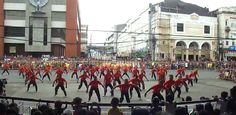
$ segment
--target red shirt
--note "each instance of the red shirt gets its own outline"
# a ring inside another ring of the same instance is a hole
[[[91,75],[95,75],[95,69],[93,68],[91,69],[90,70]]]
[[[151,71],[151,73],[155,73],[156,71],[156,69],[154,67]]]
[[[65,82],[67,81],[65,79],[61,77],[57,77],[55,80],[58,85],[64,85],[64,81]]]
[[[28,70],[27,69],[26,74],[27,76],[31,76],[33,74],[32,71]]]
[[[76,67],[72,70],[77,73],[78,71],[78,67],[77,69]]]
[[[158,74],[159,79],[163,79],[165,77],[165,73],[163,71],[159,71]]]
[[[181,78],[182,82],[184,82],[188,80],[188,77],[185,77]]]
[[[140,82],[141,81],[137,78],[131,78],[133,79],[129,80],[129,83],[131,83],[135,85],[138,85]]]
[[[166,89],[170,89],[175,83],[175,81],[173,80],[170,80],[166,81],[163,85]]]
[[[79,78],[81,78],[81,81],[84,81],[88,78],[90,77],[86,74],[82,74]]]
[[[180,68],[176,70],[176,73],[179,74],[182,72],[181,68]]]
[[[196,76],[198,73],[198,71],[194,71],[193,74],[193,76]]]
[[[51,69],[47,68],[44,70],[47,75],[50,71],[50,70]]]
[[[121,73],[120,72],[116,72],[114,75],[114,79],[117,80],[119,80],[121,76]]]
[[[110,74],[106,74],[104,78],[104,82],[106,85],[111,83],[112,81],[112,75]]]
[[[4,64],[3,67],[4,70],[8,70],[9,68],[9,64]]]
[[[133,72],[134,75],[138,75],[139,74],[139,70],[138,69],[134,69]]]
[[[91,88],[98,88],[99,83],[101,85],[102,85],[100,81],[96,80],[94,80],[90,82],[89,85],[91,85]]]
[[[61,75],[63,74],[63,72],[61,68],[59,68],[56,70],[56,74]]]
[[[116,87],[119,87],[121,92],[128,92],[129,88],[133,85],[131,84],[121,84]]]
[[[127,72],[128,70],[127,66],[126,68],[125,66],[123,69],[124,72]]]
[[[20,72],[24,72],[24,67],[20,67],[19,70]]]
[[[144,73],[141,73],[138,77],[139,80],[142,81],[144,76]]]
[[[105,69],[104,67],[101,67],[100,70],[101,73],[104,73]]]
[[[183,82],[181,78],[179,80],[178,78],[175,82],[175,85],[178,86],[182,84]]]
[[[160,92],[164,87],[162,85],[158,84],[151,87],[151,89],[152,89],[154,94],[159,93],[160,93]]]
[[[35,76],[31,75],[28,79],[31,81],[36,81],[36,79],[40,79]]]

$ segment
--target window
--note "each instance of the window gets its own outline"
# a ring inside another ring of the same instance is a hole
[[[234,40],[232,43],[233,47],[235,44]]]
[[[226,41],[226,45],[230,44],[228,43],[230,42]]]
[[[204,34],[210,34],[210,26],[204,26]]]
[[[183,32],[184,30],[184,24],[182,23],[177,23],[177,32]]]
[[[65,31],[67,31],[63,28],[52,28],[51,31],[51,36],[54,37],[59,37],[63,39],[65,39]]]
[[[231,27],[236,28],[236,23],[231,23]]]
[[[52,12],[51,17],[52,19],[50,20],[55,21],[66,21],[66,13],[64,12]]]
[[[11,10],[5,10],[5,19],[14,20],[25,20],[26,15],[25,17],[25,11],[21,11]]]
[[[23,27],[15,27],[5,26],[4,31],[4,35],[7,36],[21,37],[24,37],[25,35],[25,28]]]

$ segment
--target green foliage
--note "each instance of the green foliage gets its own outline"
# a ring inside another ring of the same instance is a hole
[[[141,50],[137,50],[132,53],[132,57],[135,58],[145,58],[143,57],[147,56],[148,52],[146,49],[139,49]]]

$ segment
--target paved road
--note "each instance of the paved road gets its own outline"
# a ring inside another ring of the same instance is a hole
[[[18,76],[18,72],[16,71],[10,71],[10,75],[5,74],[0,77],[2,78],[6,77],[8,79],[8,83],[6,87],[7,93],[8,96],[25,97],[29,98],[53,100],[58,100],[71,101],[74,97],[78,96],[83,98],[83,102],[88,100],[88,95],[85,91],[85,87],[82,87],[82,89],[78,91],[77,88],[78,88],[78,84],[75,79],[76,78],[72,79],[70,77],[70,72],[68,75],[64,75],[66,78],[68,82],[68,87],[66,90],[69,96],[65,97],[63,93],[59,88],[58,96],[54,96],[54,87],[52,87],[52,81],[48,81],[47,77],[42,84],[40,81],[37,81],[38,85],[38,92],[35,92],[35,88],[31,86],[30,91],[26,93],[26,87],[24,84],[24,80],[20,77]],[[231,88],[236,84],[230,81],[225,81],[217,79],[217,75],[218,73],[214,71],[201,71],[200,69],[199,74],[200,74],[199,83],[194,85],[192,88],[190,85],[190,90],[187,94],[184,89],[185,88],[181,88],[183,89],[182,97],[191,96],[193,97],[193,100],[198,100],[200,96],[203,96],[210,97],[214,95],[218,95],[223,91],[227,91]],[[145,99],[143,96],[146,90],[142,91],[142,100],[139,100],[137,96],[136,92],[133,92],[133,99],[131,99],[131,102],[150,102],[151,95],[151,91]],[[109,94],[109,88],[107,95],[109,96],[102,97],[102,102],[110,102],[111,98],[112,98]],[[151,80],[152,81],[145,81],[146,87],[146,89],[151,87],[151,86],[155,84],[155,81]],[[116,97],[120,97],[120,93],[118,89],[114,92]],[[97,99],[95,95],[94,94],[91,100],[92,101],[97,101]],[[103,94],[103,90],[100,86],[100,92],[102,96]],[[172,74],[176,74],[171,70],[167,73]],[[188,70],[187,73],[189,72]]]

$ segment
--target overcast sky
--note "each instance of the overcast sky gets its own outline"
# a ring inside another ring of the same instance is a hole
[[[148,7],[149,3],[156,3],[164,0],[79,0],[80,8],[80,12],[81,20],[82,24],[86,24],[89,25],[89,30],[112,30],[112,27],[117,24],[121,24],[126,22],[129,19],[137,15],[146,8]],[[202,7],[208,7],[211,11],[221,7],[228,6],[236,5],[236,0],[182,0],[182,1],[190,3],[196,4]],[[112,33],[103,32],[99,32],[89,31],[89,43],[91,38],[93,43],[103,43],[108,35]]]

